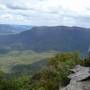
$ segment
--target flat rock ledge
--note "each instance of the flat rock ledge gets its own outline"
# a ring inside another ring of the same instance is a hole
[[[73,69],[71,69],[71,71],[75,72],[67,77],[70,78],[70,84],[65,87],[66,88],[64,88],[58,90],[90,90],[90,67],[85,67],[78,65]]]

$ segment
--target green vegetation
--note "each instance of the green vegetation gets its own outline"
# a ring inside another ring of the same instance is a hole
[[[65,53],[57,54],[55,57],[51,58],[50,59],[48,63],[48,67],[42,71],[35,75],[33,77],[31,84],[31,90],[58,90],[60,85],[61,87],[67,85],[69,81],[70,80],[66,77],[72,72],[68,69],[74,68],[73,67],[78,64],[82,64],[82,60],[81,60],[79,55],[78,52],[73,52],[73,53],[71,52],[67,52],[69,53]]]
[[[90,58],[88,57],[86,57],[83,61],[80,57],[79,53],[77,52],[67,52],[63,53],[57,54],[55,56],[48,59],[48,63],[47,67],[46,67],[40,71],[37,71],[39,72],[32,75],[23,74],[17,77],[18,76],[15,76],[9,79],[7,79],[5,73],[1,72],[0,73],[0,90],[59,90],[59,86],[60,87],[66,86],[69,82],[69,79],[66,77],[71,73],[73,73],[69,70],[72,68],[76,65],[78,64],[86,66],[90,66]]]
[[[10,73],[11,72],[11,68],[12,68],[18,65],[28,65],[38,62],[42,60],[44,60],[48,58],[53,56],[56,52],[51,51],[53,52],[48,52],[38,53],[33,51],[27,50],[25,51],[12,51],[8,53],[4,54],[0,54],[0,66],[1,70],[2,70],[6,73]]]

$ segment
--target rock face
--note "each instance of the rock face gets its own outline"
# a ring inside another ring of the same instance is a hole
[[[70,70],[74,72],[75,73],[70,75],[67,77],[71,79],[70,84],[65,87],[65,88],[59,90],[90,90],[90,68],[88,67],[83,67],[79,65],[78,65],[73,69]]]

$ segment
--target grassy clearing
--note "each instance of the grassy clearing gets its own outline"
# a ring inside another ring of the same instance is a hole
[[[12,51],[6,54],[1,54],[0,57],[0,67],[3,71],[7,73],[10,72],[10,71],[13,66],[22,64],[25,65],[32,64],[38,61],[43,60],[47,58],[51,57],[57,52],[47,52],[39,53],[32,51],[29,50],[25,51]]]

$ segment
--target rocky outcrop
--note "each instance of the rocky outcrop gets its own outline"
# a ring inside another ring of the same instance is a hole
[[[70,78],[70,84],[65,87],[65,88],[59,90],[90,90],[90,68],[88,67],[83,67],[79,65],[78,65],[73,69],[71,69],[71,71],[75,72],[67,77]]]

